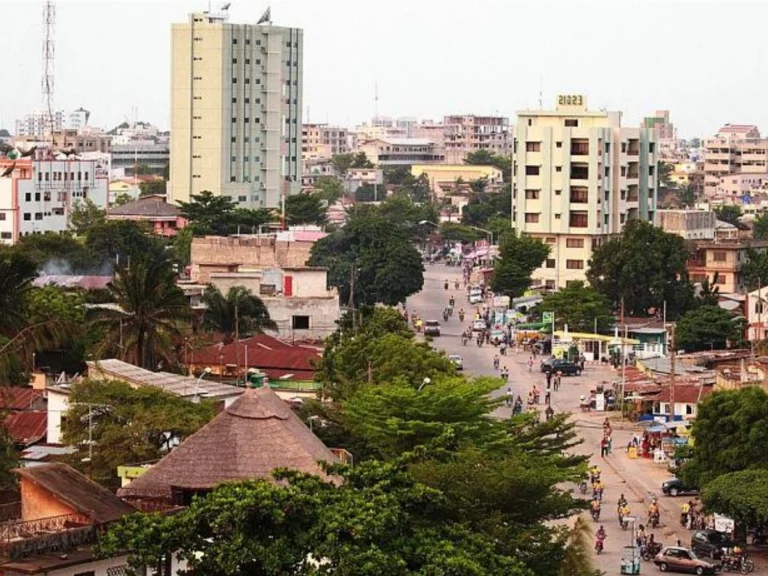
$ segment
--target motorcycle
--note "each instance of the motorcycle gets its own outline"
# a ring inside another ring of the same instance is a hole
[[[579,489],[582,495],[587,493],[588,485],[586,480],[582,480],[579,485]]]
[[[449,289],[449,285],[447,281],[444,284],[444,289],[447,290]]]
[[[604,546],[603,539],[599,538],[596,541],[595,546],[595,550],[598,555],[602,553],[604,548]]]
[[[655,557],[662,550],[663,546],[662,544],[657,542],[641,545],[641,556],[644,561],[649,561]]]
[[[458,290],[459,288],[459,281],[455,281],[455,289]]]
[[[482,338],[477,338],[476,342],[478,347],[482,347],[483,342]]]
[[[465,336],[463,336],[462,339],[462,345],[465,346],[466,346],[467,341],[467,337]]]
[[[443,315],[444,322],[447,322],[449,317],[449,315],[447,311],[445,311],[444,310]]]
[[[594,522],[599,522],[600,514],[600,508],[594,509],[595,508],[591,509],[591,515]]]
[[[732,571],[736,572],[737,571],[744,575],[748,574],[754,571],[755,567],[753,561],[747,558],[746,554],[742,554],[735,556],[723,556],[721,563],[722,570],[727,572]]]
[[[626,531],[629,525],[629,522],[626,516],[619,516],[619,522],[622,529]]]
[[[462,312],[460,312],[459,315],[460,322],[464,322],[465,314]]]
[[[660,515],[657,511],[650,516],[648,524],[653,528],[657,528],[659,525],[660,519]]]

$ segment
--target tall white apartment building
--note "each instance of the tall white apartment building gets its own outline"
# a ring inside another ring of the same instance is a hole
[[[535,271],[533,277],[538,283],[552,289],[564,287],[568,281],[585,280],[593,250],[612,236],[620,233],[628,220],[639,219],[654,222],[657,199],[657,151],[652,129],[621,127],[621,112],[588,111],[585,96],[579,95],[559,95],[555,110],[527,110],[518,112],[513,144],[513,226],[519,231],[540,239],[550,246],[551,252],[543,266]]]
[[[229,196],[242,207],[279,207],[284,195],[299,193],[301,185],[303,30],[269,25],[235,24],[228,22],[226,13],[217,14],[205,12],[190,14],[188,23],[172,25],[172,43],[170,193],[172,201],[189,201],[190,195],[208,190],[219,196]]]

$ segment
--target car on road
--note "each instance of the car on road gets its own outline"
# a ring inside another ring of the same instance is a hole
[[[490,340],[491,344],[498,345],[502,343],[507,341],[507,333],[502,330],[493,330],[491,333]]]
[[[457,371],[458,370],[463,370],[463,358],[459,355],[449,355],[448,358],[454,365]]]
[[[485,330],[486,329],[486,325],[485,321],[481,320],[474,320],[472,324],[472,331],[475,332],[481,332]]]
[[[706,575],[715,574],[719,571],[719,567],[698,557],[694,551],[682,547],[674,546],[668,546],[663,548],[659,554],[653,560],[654,564],[663,572],[671,572],[688,573],[700,575]]]
[[[666,495],[675,497],[679,495],[694,494],[698,494],[698,491],[684,484],[683,481],[678,478],[672,478],[661,483],[661,491]]]
[[[441,332],[440,323],[435,320],[428,320],[424,322],[423,333],[426,336],[440,336]]]
[[[708,557],[714,560],[719,560],[723,554],[723,548],[733,547],[733,543],[729,536],[724,533],[709,529],[699,530],[694,532],[691,538],[691,548],[697,554],[703,557]]]
[[[540,369],[542,373],[546,373],[550,372],[555,373],[560,372],[564,375],[581,375],[581,369],[580,365],[574,363],[564,359],[553,357],[541,363]]]

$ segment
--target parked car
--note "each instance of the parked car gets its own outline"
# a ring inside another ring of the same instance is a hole
[[[546,373],[551,372],[555,373],[559,371],[564,375],[581,375],[581,369],[580,365],[574,363],[564,359],[554,357],[542,362],[540,369],[542,373]]]
[[[709,529],[695,531],[691,538],[691,547],[699,556],[708,557],[714,560],[719,560],[723,554],[723,548],[728,548],[734,545],[728,534]]]
[[[715,574],[719,569],[719,567],[698,557],[694,551],[682,547],[672,546],[667,546],[654,558],[653,563],[663,572],[669,571],[704,575]]]
[[[463,358],[459,355],[449,355],[448,358],[454,365],[457,371],[458,370],[463,370]]]
[[[469,297],[469,303],[475,305],[473,304],[478,304],[482,303],[483,299],[482,295],[479,291],[477,292],[472,292]]]
[[[485,321],[481,320],[475,320],[472,324],[472,331],[475,332],[481,332],[485,330],[486,329],[486,325]]]
[[[440,323],[435,320],[428,320],[424,323],[423,334],[426,336],[440,336],[441,334]]]
[[[502,343],[507,341],[507,333],[502,330],[494,330],[491,332],[490,341],[492,345],[498,345]]]
[[[666,495],[675,497],[676,496],[686,494],[698,494],[698,491],[685,485],[679,478],[673,478],[663,482],[661,485],[662,492]]]

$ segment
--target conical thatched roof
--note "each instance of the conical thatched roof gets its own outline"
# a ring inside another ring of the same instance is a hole
[[[119,493],[123,496],[128,496],[152,493],[157,495],[170,494],[172,487],[194,490],[210,489],[221,482],[269,477],[275,468],[286,468],[327,477],[319,465],[319,461],[336,462],[337,458],[309,429],[277,394],[267,387],[249,390],[211,421]]]

